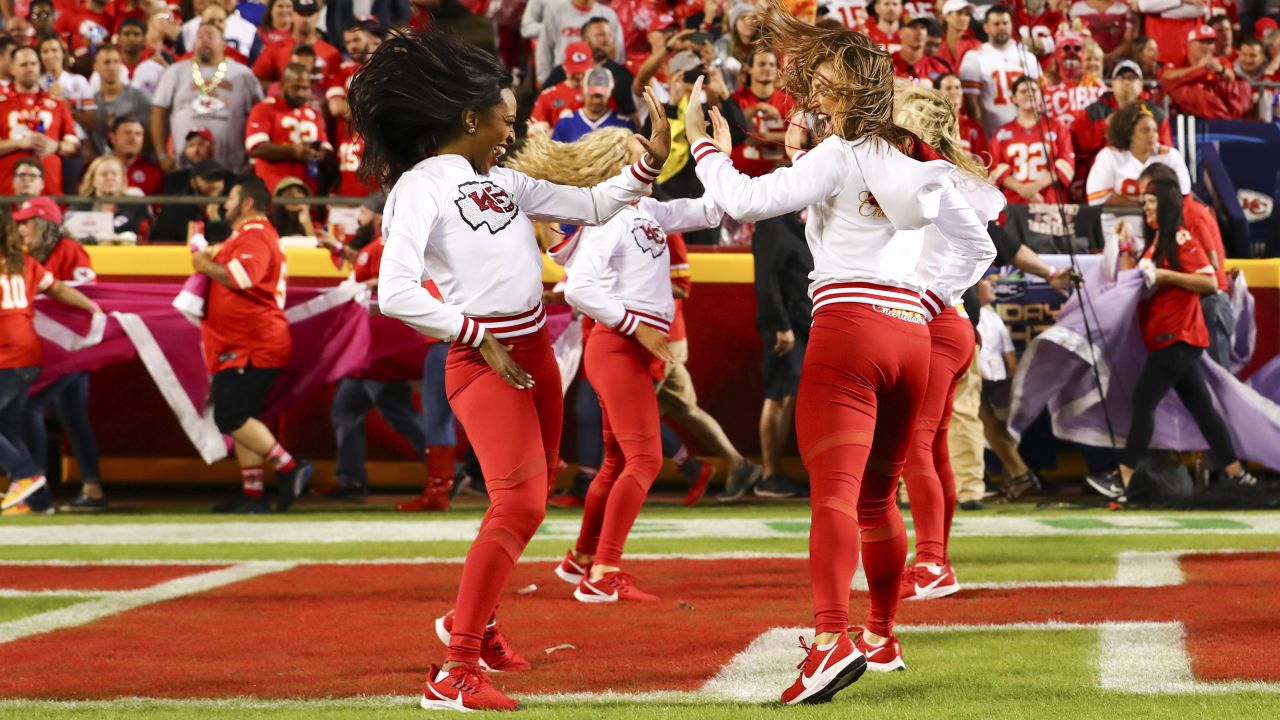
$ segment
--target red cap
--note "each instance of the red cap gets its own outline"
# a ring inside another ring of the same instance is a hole
[[[585,42],[577,41],[568,45],[565,50],[563,66],[566,73],[584,73],[593,66],[593,61],[591,48]]]
[[[12,218],[15,222],[20,222],[34,218],[42,218],[60,226],[63,218],[60,208],[50,198],[41,196],[27,200],[13,213]]]
[[[649,32],[661,31],[672,27],[676,25],[676,21],[673,14],[668,12],[655,15],[648,27]]]
[[[1280,29],[1280,25],[1275,18],[1265,17],[1255,21],[1254,27],[1255,31],[1255,36],[1259,39],[1264,39],[1266,35],[1269,31]]]
[[[1218,38],[1216,32],[1210,25],[1202,25],[1188,33],[1187,38],[1188,43],[1200,41],[1214,41]]]
[[[189,130],[184,140],[189,140],[191,136],[195,135],[204,138],[212,145],[216,145],[215,139],[214,135],[210,129],[206,127],[196,127]]]

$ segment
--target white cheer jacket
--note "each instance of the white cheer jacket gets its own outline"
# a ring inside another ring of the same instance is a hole
[[[487,174],[477,174],[466,159],[457,155],[440,155],[422,160],[397,181],[386,202],[383,221],[384,252],[379,275],[378,303],[383,314],[399,319],[425,335],[478,348],[486,331],[501,339],[533,333],[546,323],[541,302],[542,255],[530,220],[590,225],[602,225],[647,192],[658,172],[641,160],[617,176],[590,189],[567,187],[535,179],[511,169],[494,168]],[[421,285],[428,276],[436,284],[444,301],[435,300]]]
[[[551,256],[566,267],[565,295],[570,304],[596,321],[625,334],[633,334],[641,322],[665,333],[669,332],[675,309],[670,278],[670,256],[666,240],[667,233],[694,231],[718,226],[724,214],[708,199],[684,199],[662,202],[647,197],[625,209],[603,226],[583,229],[552,250]]]
[[[696,171],[709,196],[730,216],[745,222],[765,219],[809,207],[805,236],[815,261],[809,290],[815,312],[826,305],[848,301],[926,314],[920,298],[925,288],[917,273],[924,240],[921,230],[932,223],[953,251],[934,284],[965,287],[977,264],[985,268],[995,256],[994,246],[975,211],[953,185],[954,164],[944,161],[917,162],[878,138],[851,142],[831,135],[787,167],[753,179],[734,170],[728,158],[705,139],[695,142]]]

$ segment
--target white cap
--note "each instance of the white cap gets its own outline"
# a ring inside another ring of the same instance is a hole
[[[942,12],[944,15],[960,11],[967,8],[971,11],[976,11],[976,6],[967,0],[946,0],[942,8]]]

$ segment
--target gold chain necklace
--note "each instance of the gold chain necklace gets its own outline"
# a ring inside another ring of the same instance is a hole
[[[211,94],[213,90],[219,86],[226,74],[228,67],[227,62],[224,60],[219,63],[213,77],[207,82],[203,79],[199,64],[193,60],[191,66],[193,81],[197,88],[201,93],[206,95]]]

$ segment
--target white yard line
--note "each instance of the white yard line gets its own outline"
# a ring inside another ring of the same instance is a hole
[[[103,523],[60,525],[31,525],[0,527],[0,546],[110,545],[321,544],[372,542],[416,542],[471,541],[479,528],[479,520],[405,520],[370,522],[300,521],[201,523]],[[1280,533],[1280,513],[1247,515],[1215,514],[1211,518],[1239,523],[1239,528],[1188,528],[1178,521],[1190,516],[1110,516],[1092,519],[1106,527],[1071,528],[1052,525],[1057,519],[990,517],[957,520],[953,530],[954,537],[1006,537],[1127,534],[1138,533],[1217,535]],[[807,538],[808,519],[760,518],[714,518],[687,520],[640,518],[633,530],[631,538],[689,539],[700,538],[751,539]],[[537,535],[537,540],[576,539],[580,522],[573,518],[546,521]]]
[[[259,576],[291,569],[296,563],[271,561],[267,562],[247,562],[230,567],[168,581],[146,588],[109,594],[71,606],[21,618],[0,624],[0,643],[10,642],[21,638],[86,624],[105,617],[143,606],[206,591]]]

